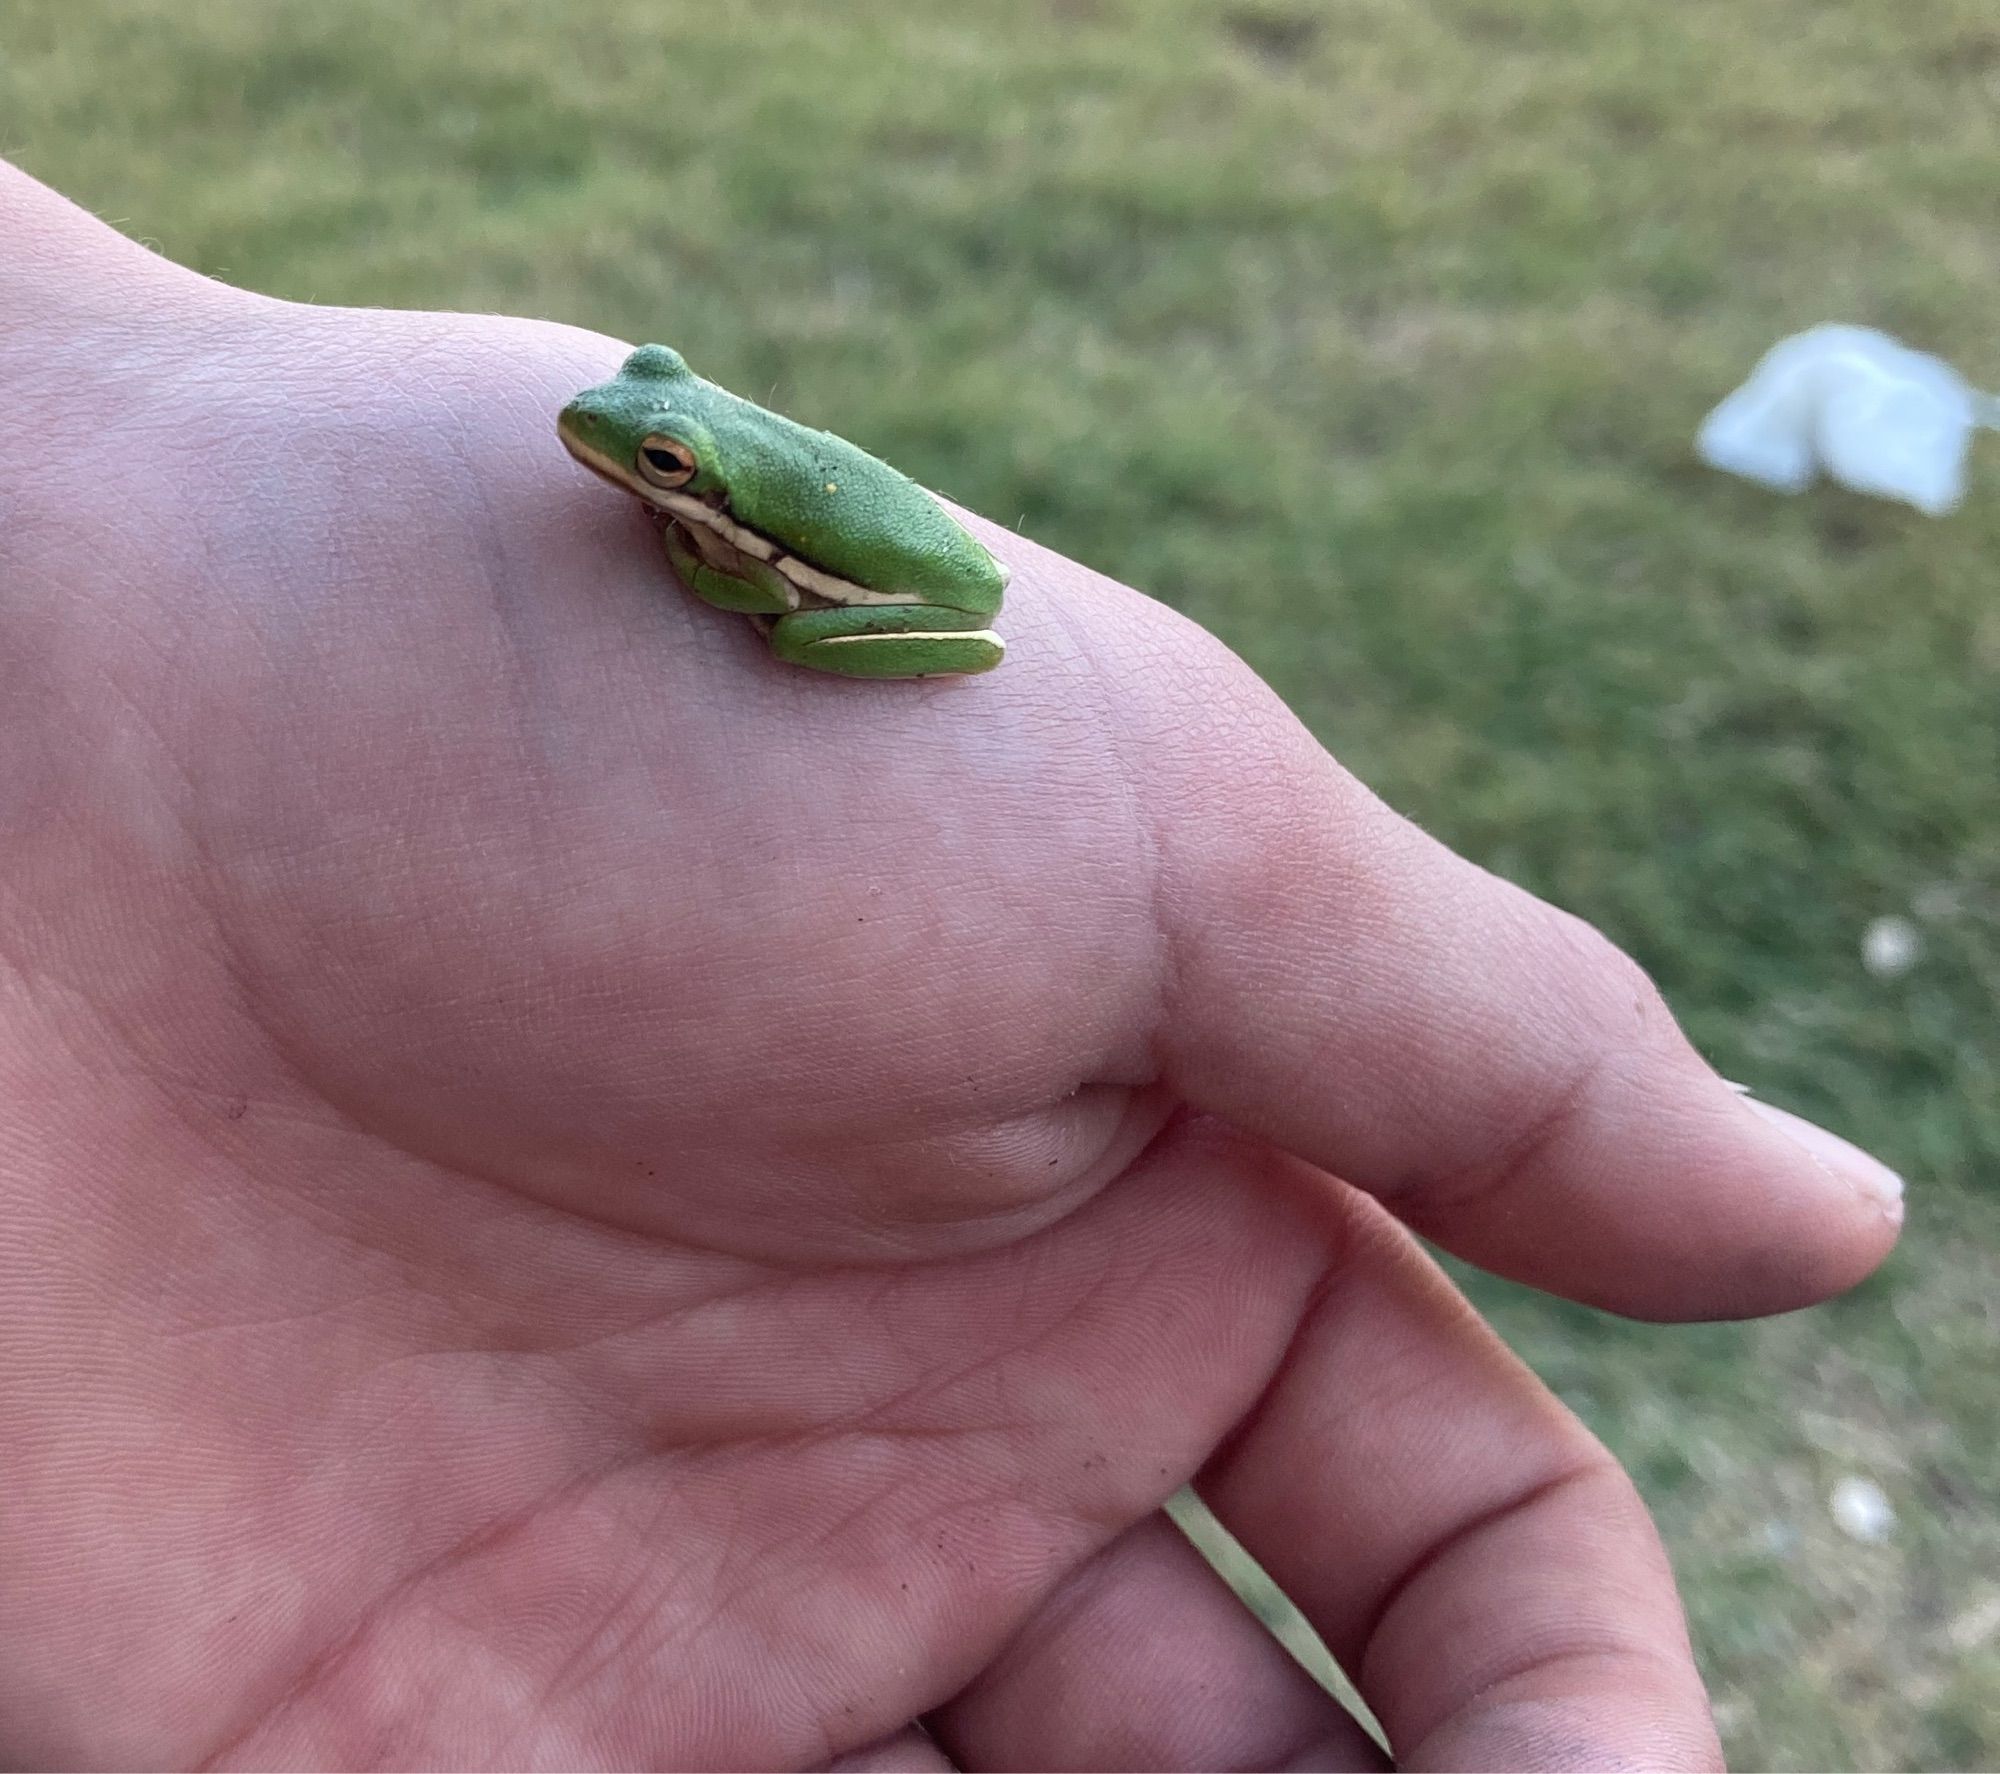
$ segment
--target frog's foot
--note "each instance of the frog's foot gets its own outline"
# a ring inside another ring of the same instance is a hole
[[[717,541],[705,544],[723,553],[723,560],[712,562],[706,558],[701,542],[674,520],[663,516],[657,519],[662,542],[677,577],[690,592],[708,604],[729,611],[762,615],[779,614],[797,607],[797,593],[775,569]]]
[[[784,616],[769,626],[769,639],[774,655],[796,665],[852,677],[889,679],[972,674],[990,670],[1002,660],[1005,642],[984,625],[985,616],[940,606],[903,604],[813,609]]]

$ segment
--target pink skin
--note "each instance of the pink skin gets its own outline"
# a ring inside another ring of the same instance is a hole
[[[551,416],[621,357],[616,341],[528,321],[291,308],[203,282],[0,168],[0,721],[0,1091],[0,1758],[21,1765],[1375,1765],[1367,1740],[1274,1649],[1155,1511],[1191,1476],[1347,1659],[1409,1765],[1711,1765],[1717,1752],[1657,1540],[1624,1475],[1472,1316],[1399,1221],[1498,1271],[1622,1312],[1678,1318],[1789,1309],[1852,1284],[1886,1253],[1896,1221],[1869,1160],[1748,1108],[1691,1052],[1639,972],[1592,932],[1453,857],[1371,799],[1221,646],[1160,607],[1004,532],[981,529],[1014,566],[1004,668],[971,683],[856,685],[779,666],[747,624],[675,592],[643,515],[564,456]]]

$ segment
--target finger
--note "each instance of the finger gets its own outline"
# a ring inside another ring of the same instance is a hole
[[[1593,1438],[1500,1343],[1408,1234],[1372,1203],[1347,1195],[1354,1237],[1301,1329],[1286,1367],[1253,1417],[1197,1482],[1204,1499],[1311,1620],[1385,1727],[1399,1767],[1713,1767],[1720,1758],[1670,1573],[1651,1523],[1628,1479]]]
[[[1162,747],[1155,821],[1171,977],[1162,1019],[1168,1078],[1190,1099],[1378,1195],[1406,1222],[1470,1261],[1535,1285],[1631,1314],[1676,1318],[1790,1309],[1852,1284],[1881,1261],[1900,1221],[1900,1186],[1886,1169],[1832,1136],[1744,1101],[1695,1054],[1643,972],[1590,928],[1464,861],[1386,809],[1335,765],[1265,693],[1223,683],[1190,691],[1231,723],[1208,747]]]
[[[954,1765],[922,1727],[913,1726],[875,1743],[843,1755],[826,1764],[829,1774],[931,1774],[935,1771],[951,1769]]]
[[[1289,1655],[1163,1515],[1141,1522],[1079,1569],[1041,1608],[981,1678],[929,1722],[936,1737],[962,1767],[1173,1768],[1286,1767],[1379,1769],[1386,1761],[1362,1728]]]

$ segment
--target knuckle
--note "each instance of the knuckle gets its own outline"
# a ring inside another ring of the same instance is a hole
[[[1592,926],[1568,913],[1537,907],[1554,922],[1543,926],[1558,947],[1543,975],[1554,998],[1550,1018],[1556,1029],[1539,1063],[1508,1066],[1503,1087],[1473,1124],[1477,1144],[1460,1160],[1425,1178],[1420,1200],[1411,1203],[1426,1221],[1491,1204],[1529,1187],[1590,1145],[1605,1121],[1604,1105],[1634,1069],[1681,1039],[1665,1001],[1643,966]]]

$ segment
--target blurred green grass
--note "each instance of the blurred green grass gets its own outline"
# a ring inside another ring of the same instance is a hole
[[[1733,1759],[1757,1767],[1975,1766],[2000,1760],[2000,1186],[2000,446],[1986,442],[1965,509],[1942,523],[1831,491],[1783,501],[1699,469],[1688,447],[1698,417],[1778,335],[1826,317],[1881,324],[1998,385],[2000,18],[1984,0],[1689,0],[1671,9],[1624,0],[1096,0],[707,4],[12,0],[0,19],[0,151],[175,258],[235,282],[307,301],[509,309],[680,343],[707,374],[839,427],[960,500],[1172,601],[1223,634],[1388,799],[1473,857],[1595,921],[1642,959],[1723,1072],[1872,1145],[1913,1179],[1910,1234],[1884,1274],[1832,1309],[1756,1326],[1642,1330],[1473,1277],[1479,1303],[1636,1471],[1670,1539]],[[1880,1545],[1844,1538],[1826,1496],[1849,1473],[1880,1483],[1899,1519]],[[1890,914],[1913,922],[1923,954],[1895,979],[1862,968],[1863,931]]]

